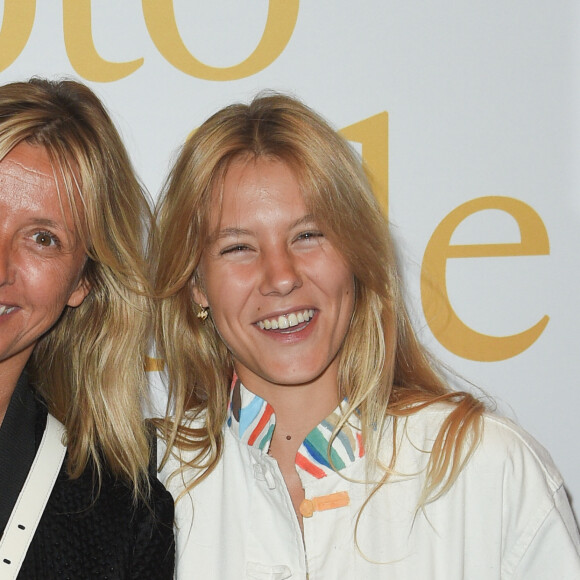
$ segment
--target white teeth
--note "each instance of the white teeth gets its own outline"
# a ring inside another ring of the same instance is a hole
[[[0,316],[2,315],[11,313],[16,307],[8,307],[4,305],[0,306]]]
[[[293,312],[286,315],[282,315],[276,318],[262,320],[257,323],[258,327],[263,330],[278,329],[282,330],[293,327],[301,323],[307,322],[314,316],[314,309],[309,309],[303,311]]]

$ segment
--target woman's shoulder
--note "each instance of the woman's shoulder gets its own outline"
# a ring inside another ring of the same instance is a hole
[[[525,463],[529,466],[534,465],[542,474],[552,490],[559,488],[563,483],[562,477],[551,456],[544,446],[537,441],[534,437],[511,419],[491,413],[486,413],[483,418],[484,424],[481,453],[489,454],[504,451],[509,458],[511,467]]]
[[[172,525],[174,511],[172,498],[159,481],[150,475],[150,494],[146,497],[135,500],[131,487],[108,472],[107,468],[101,468],[99,479],[96,468],[89,465],[78,478],[70,479],[63,465],[49,499],[23,566],[25,577],[36,578],[106,576],[112,579],[125,578],[128,570],[139,571],[137,577],[145,579],[172,579],[174,546]]]
[[[478,437],[472,456],[468,462],[482,470],[490,470],[503,473],[505,477],[520,475],[526,470],[535,472],[537,477],[542,480],[550,491],[554,492],[563,485],[562,477],[548,451],[530,434],[514,421],[495,412],[487,411],[482,414],[479,432],[468,432],[466,443]],[[456,406],[448,403],[435,403],[416,412],[404,420],[402,442],[424,450],[431,450],[433,444]]]

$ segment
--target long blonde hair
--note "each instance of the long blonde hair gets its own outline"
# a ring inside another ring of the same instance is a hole
[[[166,420],[165,429],[168,444],[197,451],[191,466],[201,469],[194,485],[209,474],[220,458],[233,361],[210,318],[202,324],[196,316],[199,307],[193,301],[192,286],[198,283],[197,270],[209,232],[210,199],[219,188],[232,161],[241,157],[282,159],[296,173],[308,211],[315,216],[336,248],[343,254],[354,274],[356,294],[354,314],[340,356],[338,384],[341,396],[348,397],[348,409],[338,430],[354,411],[360,416],[365,449],[370,465],[379,465],[379,446],[382,428],[392,417],[396,427],[398,420],[433,402],[449,400],[455,403],[434,445],[427,473],[423,501],[451,485],[478,439],[483,404],[467,393],[452,391],[441,378],[432,360],[416,338],[406,309],[388,225],[371,188],[361,162],[348,144],[318,115],[295,99],[281,95],[259,96],[248,105],[238,104],[224,108],[205,122],[184,145],[168,179],[158,207],[158,239],[155,245],[156,293],[160,300],[156,338],[158,348],[167,363],[169,388],[175,411],[174,420]],[[189,417],[203,416],[204,428],[194,428],[183,422],[186,410]],[[389,465],[382,466],[386,477],[396,461],[396,452]]]
[[[84,246],[87,257],[83,277],[91,291],[78,308],[66,307],[59,321],[38,343],[28,366],[36,389],[46,401],[49,411],[66,425],[68,453],[67,470],[72,479],[78,477],[90,461],[100,474],[105,465],[113,475],[131,484],[136,496],[147,491],[148,443],[140,407],[146,386],[144,358],[150,319],[150,296],[143,255],[145,224],[150,223],[150,210],[119,135],[101,102],[88,87],[73,81],[52,81],[34,78],[29,81],[12,83],[0,87],[0,161],[20,142],[43,147],[48,154],[55,176],[64,186],[58,195],[73,211],[78,241]],[[83,206],[81,212],[75,199]]]

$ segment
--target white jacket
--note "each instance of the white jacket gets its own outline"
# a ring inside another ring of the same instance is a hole
[[[177,535],[177,579],[336,580],[497,580],[569,580],[580,579],[580,536],[559,474],[546,451],[528,435],[508,421],[486,414],[482,441],[449,492],[417,512],[416,505],[424,483],[423,470],[434,439],[450,407],[436,404],[409,417],[400,433],[397,467],[399,475],[391,478],[360,511],[372,487],[363,483],[365,476],[365,459],[351,432],[335,442],[336,456],[345,463],[339,474],[321,464],[322,477],[310,475],[309,469],[297,468],[308,500],[347,491],[350,505],[315,512],[305,520],[303,539],[278,463],[266,453],[275,417],[271,414],[263,420],[270,406],[242,387],[242,416],[230,417],[224,431],[225,445],[222,459],[212,474],[177,503],[176,515]],[[176,498],[183,490],[190,473],[169,480],[168,488]],[[392,448],[391,432],[384,435],[384,459],[388,461]],[[164,481],[179,464],[174,458],[161,472]],[[313,441],[333,425],[319,426]],[[306,445],[299,451],[316,464]],[[251,409],[251,420],[243,416],[245,409]]]

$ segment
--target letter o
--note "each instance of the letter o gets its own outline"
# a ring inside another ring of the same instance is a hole
[[[157,48],[168,62],[181,71],[191,76],[206,80],[223,81],[237,80],[248,77],[264,69],[277,59],[288,44],[294,30],[298,16],[299,0],[269,0],[268,17],[263,35],[258,45],[251,55],[239,64],[228,67],[215,67],[209,66],[196,59],[188,50],[184,44],[178,29],[172,0],[142,0],[144,18],[150,35]]]

